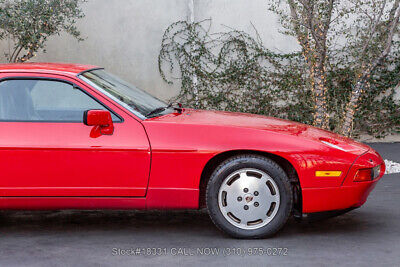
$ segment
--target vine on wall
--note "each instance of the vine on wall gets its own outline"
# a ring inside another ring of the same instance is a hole
[[[255,29],[255,38],[247,33],[233,29],[217,33],[210,33],[211,20],[205,20],[200,22],[190,23],[183,21],[176,22],[169,26],[163,36],[161,50],[159,56],[159,70],[163,79],[168,83],[181,82],[181,91],[173,101],[179,101],[190,107],[204,109],[211,109],[262,114],[312,124],[314,107],[313,98],[304,60],[300,53],[284,54],[275,53],[265,48]],[[381,65],[369,82],[370,91],[361,99],[355,122],[355,133],[366,132],[378,137],[400,130],[400,106],[394,99],[394,89],[399,81],[400,64],[396,55]],[[331,115],[329,128],[334,131],[338,130],[345,105],[351,91],[351,85],[354,77],[351,69],[338,66],[329,66],[327,81],[330,88],[328,98],[328,108]]]

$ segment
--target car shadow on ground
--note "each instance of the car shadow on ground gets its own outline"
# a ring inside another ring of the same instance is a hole
[[[7,233],[52,231],[50,232],[56,232],[83,233],[86,231],[132,231],[143,234],[156,231],[160,234],[173,232],[193,236],[199,235],[203,236],[208,235],[214,238],[226,238],[227,236],[218,231],[213,224],[205,210],[195,211],[124,211],[107,210],[83,211],[67,210],[65,211],[4,211],[0,212],[0,232],[7,231]],[[368,211],[362,211],[356,210],[337,217],[315,221],[310,221],[304,220],[299,222],[291,218],[287,224],[276,237],[285,237],[293,235],[314,235],[345,234],[362,230],[369,231],[369,227],[371,223],[369,219]],[[373,227],[377,227],[376,222]]]

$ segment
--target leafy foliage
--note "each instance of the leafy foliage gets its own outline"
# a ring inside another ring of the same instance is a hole
[[[5,54],[10,62],[25,62],[34,56],[36,52],[45,48],[45,44],[49,37],[54,35],[58,35],[63,31],[65,31],[82,42],[81,35],[75,24],[77,20],[85,16],[79,6],[81,0],[0,0],[0,39],[10,37],[15,43],[12,54]],[[27,52],[21,56],[19,55],[23,51]]]
[[[172,83],[173,79],[167,77],[168,72],[173,74],[178,66],[182,87],[177,99],[195,108],[211,108],[223,110],[277,115],[290,116],[291,106],[301,105],[309,110],[308,104],[303,100],[307,100],[303,90],[279,92],[281,87],[299,88],[295,85],[299,80],[299,76],[303,75],[301,69],[294,69],[290,77],[284,72],[285,64],[290,65],[293,60],[297,60],[298,55],[281,55],[275,54],[265,48],[259,39],[255,39],[243,32],[234,30],[222,33],[209,34],[210,20],[194,23],[183,21],[172,24],[165,32],[162,43],[162,49],[159,56],[159,67],[161,75],[166,82]],[[300,98],[294,99],[293,94]]]
[[[161,76],[168,83],[181,81],[181,90],[179,94],[173,101],[178,100],[191,107],[205,109],[212,109],[253,113],[284,118],[309,124],[313,124],[314,101],[307,66],[302,53],[286,54],[277,54],[265,48],[260,40],[256,31],[256,38],[244,32],[232,29],[219,33],[210,33],[210,19],[200,22],[190,23],[183,21],[176,22],[168,27],[163,36],[162,46],[159,56],[159,68]],[[399,129],[400,125],[400,106],[394,99],[394,89],[399,82],[400,63],[397,53],[393,55],[380,65],[368,81],[369,90],[360,99],[354,123],[355,133],[366,132],[375,136],[381,137]],[[353,65],[331,64],[327,67],[326,76],[326,84],[330,89],[327,96],[327,109],[330,115],[330,130],[339,131],[346,104],[352,90],[357,70]]]
[[[344,135],[350,136],[353,130],[354,120],[357,115],[357,108],[365,94],[370,94],[371,76],[375,75],[381,64],[392,55],[394,51],[398,51],[399,47],[395,41],[399,36],[400,12],[400,0],[351,0],[346,1],[332,0],[272,0],[269,4],[269,9],[278,15],[285,34],[294,36],[301,46],[303,56],[306,62],[314,98],[314,124],[319,127],[329,129],[330,115],[328,108],[333,103],[329,103],[328,96],[334,88],[330,88],[327,83],[328,72],[337,69],[348,69],[353,76],[350,81],[352,85],[352,89],[346,100],[346,106],[341,116],[342,123],[339,132]]]

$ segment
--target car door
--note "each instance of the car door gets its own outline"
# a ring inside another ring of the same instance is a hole
[[[0,196],[53,196],[88,197],[95,196],[112,197],[116,196],[135,197],[145,197],[148,182],[150,165],[150,151],[148,138],[141,123],[118,106],[75,79],[56,75],[20,74],[0,74]],[[83,125],[83,111],[92,109],[103,109],[111,112],[115,129],[113,135],[102,135],[96,138],[90,137],[91,127]]]

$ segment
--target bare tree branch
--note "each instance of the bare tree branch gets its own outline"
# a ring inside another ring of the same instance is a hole
[[[372,72],[382,61],[389,54],[391,50],[393,39],[395,34],[398,29],[400,16],[400,10],[399,8],[400,0],[396,0],[391,10],[389,18],[389,31],[387,37],[385,41],[385,47],[381,54],[373,61],[369,68],[369,72]]]
[[[372,27],[369,34],[369,37],[365,43],[361,51],[361,56],[363,57],[365,54],[372,39],[376,32],[377,27],[381,20],[384,10],[386,6],[386,0],[385,0],[382,5],[382,6],[378,15],[375,19]]]
[[[18,55],[19,55],[23,48],[21,45],[15,54],[14,56],[15,57],[11,59],[11,62],[15,62],[13,63],[17,62]]]

